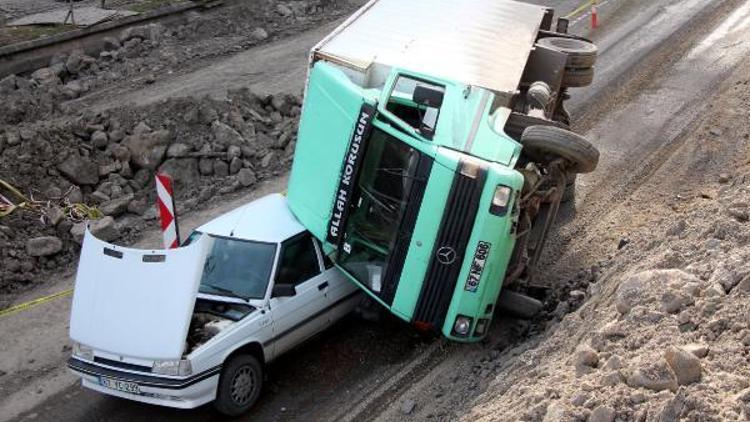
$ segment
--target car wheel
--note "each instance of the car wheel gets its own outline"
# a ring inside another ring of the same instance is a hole
[[[253,355],[239,355],[232,358],[225,364],[220,376],[216,399],[214,403],[215,408],[221,413],[228,416],[238,416],[249,410],[259,397],[263,381],[262,377],[263,373],[261,364]]]
[[[569,88],[585,87],[590,85],[593,81],[594,77],[594,67],[588,68],[566,68],[562,80],[562,86]]]
[[[556,127],[540,126],[529,126],[521,136],[521,143],[523,147],[523,153],[532,160],[536,162],[546,164],[558,158],[564,159],[567,163],[566,169],[572,173],[588,173],[594,171],[598,165],[599,151],[585,138],[573,132]]]
[[[560,37],[547,37],[539,40],[537,44],[544,47],[567,54],[568,57],[566,67],[578,69],[583,68],[590,68],[595,64],[598,52],[596,45],[586,41],[576,39]]]

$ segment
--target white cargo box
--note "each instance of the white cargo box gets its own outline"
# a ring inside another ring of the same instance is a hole
[[[508,0],[371,0],[313,48],[311,55],[311,65],[320,59],[334,63],[343,68],[354,82],[363,87],[381,87],[393,66],[488,89],[500,93],[514,94],[517,89],[544,18],[547,8]]]

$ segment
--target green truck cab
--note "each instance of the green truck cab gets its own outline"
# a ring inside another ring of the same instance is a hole
[[[590,170],[592,157],[572,152],[559,141],[582,141],[562,129],[565,72],[569,55],[554,51],[536,61],[556,62],[559,70],[542,86],[541,99],[532,84],[521,83],[525,75],[534,75],[531,47],[513,60],[521,62],[514,71],[502,74],[501,86],[483,82],[487,76],[456,65],[454,71],[424,72],[425,66],[402,67],[386,62],[383,45],[369,46],[379,51],[380,62],[364,63],[344,54],[349,39],[363,39],[374,18],[385,19],[400,3],[388,0],[372,1],[313,50],[288,193],[288,205],[302,224],[323,243],[325,251],[349,278],[392,313],[422,328],[433,329],[456,341],[478,341],[486,335],[504,283],[528,279],[556,213],[571,170]],[[530,15],[527,42],[535,45],[547,14],[545,9],[511,2],[478,2],[497,9],[499,3],[508,23],[516,7]],[[538,128],[528,139],[510,134],[519,127]],[[524,141],[529,141],[531,154],[524,154]],[[542,103],[541,109],[528,105],[536,101]],[[454,57],[459,63],[467,57]],[[424,28],[414,30],[425,35]]]

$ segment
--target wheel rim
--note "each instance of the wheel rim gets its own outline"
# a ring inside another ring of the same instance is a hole
[[[239,368],[234,374],[231,381],[230,395],[234,403],[240,406],[247,405],[250,401],[256,386],[256,374],[248,364]]]

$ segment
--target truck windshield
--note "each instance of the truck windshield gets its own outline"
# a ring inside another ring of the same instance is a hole
[[[277,247],[273,244],[211,236],[213,240],[213,244],[206,258],[199,291],[203,293],[235,297],[246,299],[260,299],[264,298],[269,281]]]
[[[399,237],[400,222],[406,207],[419,157],[419,153],[407,145],[375,127],[368,142],[359,179],[357,183],[353,202],[355,207],[346,223],[343,246],[339,251],[338,263],[363,284],[377,294],[382,291],[382,278],[386,271],[388,257]]]

